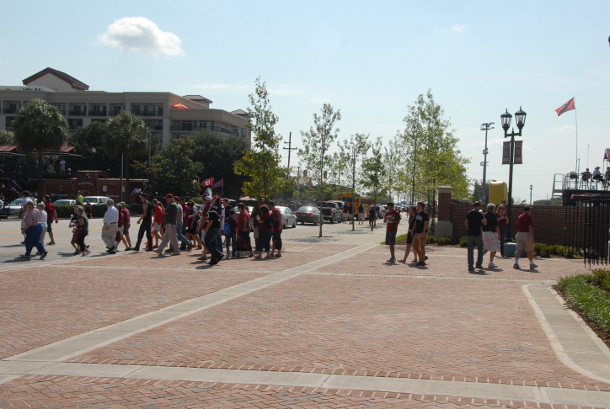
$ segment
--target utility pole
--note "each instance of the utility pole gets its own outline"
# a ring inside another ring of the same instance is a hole
[[[291,133],[290,131],[289,136],[288,147],[285,147],[282,149],[287,150],[288,150],[288,167],[290,170],[290,165],[291,151],[297,149],[295,146],[293,149],[291,141]],[[284,142],[285,144],[287,143],[285,142]]]
[[[480,129],[485,131],[485,148],[483,151],[484,156],[484,160],[481,164],[483,167],[483,179],[481,189],[482,189],[481,194],[481,201],[485,203],[489,202],[486,192],[487,192],[486,187],[486,176],[487,156],[488,152],[487,143],[487,139],[488,131],[494,129],[494,121],[489,123],[483,123]]]

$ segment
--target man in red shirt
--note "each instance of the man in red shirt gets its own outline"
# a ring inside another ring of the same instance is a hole
[[[47,233],[49,234],[50,242],[46,245],[55,245],[54,237],[52,230],[52,224],[54,220],[57,224],[58,221],[55,208],[53,203],[52,203],[49,195],[46,195],[42,198],[45,205],[45,210],[47,214]]]
[[[386,262],[391,263],[395,263],[396,260],[394,252],[395,242],[398,227],[401,217],[399,211],[395,210],[393,203],[388,203],[387,206],[388,210],[384,218],[384,223],[386,223],[386,244],[389,245],[390,249],[391,258]]]
[[[537,265],[533,263],[534,238],[533,220],[531,216],[531,206],[524,206],[522,214],[517,218],[517,232],[515,237],[516,245],[515,262],[513,268],[516,269],[520,269],[519,263],[519,259],[522,251],[525,250],[530,263],[530,270],[536,269]]]

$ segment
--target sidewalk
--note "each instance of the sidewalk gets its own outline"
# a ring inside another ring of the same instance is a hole
[[[363,229],[351,234],[345,225],[329,227],[322,242],[303,235],[302,227],[286,233],[284,258],[275,260],[229,259],[212,268],[196,262],[196,254],[162,258],[145,253],[127,253],[83,259],[57,258],[36,267],[12,265],[2,271],[0,339],[0,407],[85,407],[108,408],[137,407],[307,408],[502,407],[610,407],[610,352],[549,288],[561,276],[587,271],[580,260],[539,259],[537,271],[512,270],[512,259],[497,260],[498,270],[468,274],[464,248],[429,247],[427,268],[387,263],[388,247],[377,245],[383,238],[383,228],[366,235]],[[405,247],[398,247],[400,259]]]

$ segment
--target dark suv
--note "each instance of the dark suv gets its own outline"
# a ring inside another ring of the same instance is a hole
[[[330,201],[328,202],[322,202],[321,210],[323,215],[323,219],[329,220],[331,224],[336,223],[334,222],[340,223],[342,219],[342,211],[339,203]]]

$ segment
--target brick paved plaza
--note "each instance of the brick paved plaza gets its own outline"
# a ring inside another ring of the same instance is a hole
[[[610,352],[549,288],[561,276],[587,271],[581,260],[539,259],[537,271],[512,270],[512,259],[497,259],[498,269],[467,273],[465,248],[429,247],[429,266],[421,269],[408,264],[387,264],[388,249],[378,244],[384,239],[384,224],[372,233],[363,226],[325,225],[323,239],[317,239],[318,227],[304,226],[284,231],[285,256],[275,260],[229,259],[212,268],[196,260],[198,254],[184,252],[178,257],[162,257],[147,252],[106,255],[99,238],[99,220],[93,220],[89,242],[93,251],[87,259],[71,255],[68,229],[60,224],[56,231],[60,239],[45,260],[19,261],[22,252],[17,221],[0,222],[1,299],[0,334],[0,408],[180,408],[434,408],[438,407],[551,408],[610,407]],[[405,247],[397,246],[400,259]]]

